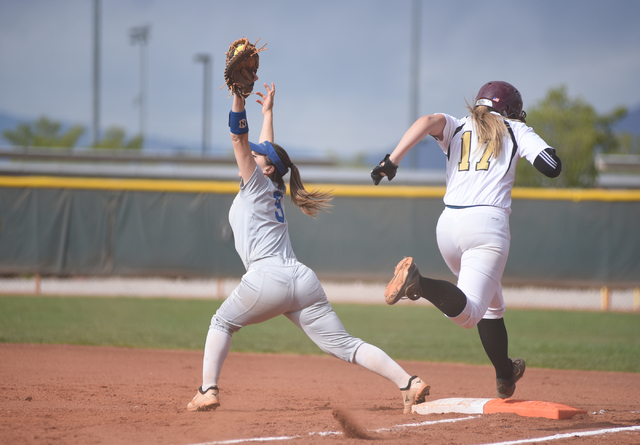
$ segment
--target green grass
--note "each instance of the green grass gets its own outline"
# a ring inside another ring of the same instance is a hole
[[[222,301],[126,298],[38,297],[0,297],[0,342],[49,344],[56,343],[144,348],[202,350],[211,317]],[[511,355],[525,358],[529,367],[635,372],[640,372],[640,315],[632,313],[577,312],[544,310],[508,310],[505,316],[509,337]],[[408,360],[490,364],[482,348],[476,329],[466,330],[457,326],[432,307],[335,304],[334,308],[350,333],[380,347],[395,359]],[[286,318],[282,316],[261,324],[249,326],[234,334],[232,351],[307,354],[322,354],[318,348]]]

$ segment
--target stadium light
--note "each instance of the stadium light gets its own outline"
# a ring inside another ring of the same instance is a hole
[[[140,136],[141,134],[143,147],[145,138],[147,122],[147,109],[148,103],[146,89],[148,66],[147,44],[149,39],[150,31],[150,25],[145,25],[143,26],[135,27],[130,29],[130,41],[132,45],[139,44],[141,49],[140,54],[140,92],[136,101],[140,107]]]
[[[212,109],[211,101],[212,65],[213,57],[209,54],[201,53],[195,55],[195,63],[202,63],[204,68],[203,103],[202,152],[203,156],[210,147],[211,141],[211,128],[212,114],[211,107]]]

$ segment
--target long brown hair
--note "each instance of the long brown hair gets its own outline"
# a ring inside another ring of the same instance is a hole
[[[286,186],[283,178],[290,170],[290,191],[292,203],[301,209],[307,216],[316,217],[319,211],[330,212],[326,209],[332,207],[331,202],[333,195],[329,192],[325,192],[321,190],[307,191],[304,186],[298,169],[292,162],[288,154],[282,147],[275,143],[271,143],[278,156],[287,170],[284,175],[280,174],[277,168],[273,168],[273,173],[269,176],[278,186],[279,189],[286,193]],[[274,165],[267,155],[266,160],[268,165]]]
[[[501,116],[491,113],[490,109],[486,106],[481,106],[472,107],[467,103],[466,105],[471,114],[475,126],[479,150],[487,144],[493,144],[493,158],[500,156],[503,146],[503,140],[507,132],[507,128],[504,122],[505,118]]]

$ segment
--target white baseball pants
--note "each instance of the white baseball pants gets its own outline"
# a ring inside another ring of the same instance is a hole
[[[493,319],[500,319],[506,310],[502,292],[501,280],[508,256],[510,244],[509,211],[491,206],[476,206],[464,208],[445,208],[439,219],[436,230],[438,245],[443,258],[450,269],[458,278],[457,286],[463,291],[467,298],[467,305],[461,314],[450,319],[464,328],[474,328],[482,318]]]
[[[259,323],[283,314],[304,331],[315,344],[324,352],[348,362],[353,362],[357,349],[364,341],[349,335],[326,297],[325,293],[315,273],[305,265],[296,260],[285,260],[277,258],[269,258],[253,263],[243,277],[239,285],[220,307],[212,319],[211,327],[231,334],[248,325]]]

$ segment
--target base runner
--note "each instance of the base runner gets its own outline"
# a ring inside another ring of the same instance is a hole
[[[497,397],[506,398],[513,396],[517,382],[525,373],[525,361],[519,358],[511,360],[508,355],[508,338],[503,316],[505,310],[501,282],[510,246],[509,216],[511,211],[511,194],[518,160],[524,157],[541,173],[553,179],[561,173],[561,162],[555,151],[526,124],[521,95],[518,90],[507,82],[493,80],[480,88],[473,106],[467,106],[471,115],[460,119],[444,114],[427,115],[418,119],[404,135],[392,153],[384,158],[370,173],[376,186],[385,175],[390,181],[396,174],[398,164],[417,143],[428,135],[434,137],[447,157],[445,207],[437,225],[437,240],[440,252],[451,271],[458,277],[457,286],[446,281],[430,279],[420,275],[413,258],[406,257],[397,265],[393,278],[386,288],[385,297],[388,304],[393,304],[405,297],[414,300],[425,297],[455,323],[465,328],[477,327],[482,344],[495,369],[496,375]]]

